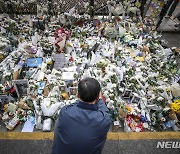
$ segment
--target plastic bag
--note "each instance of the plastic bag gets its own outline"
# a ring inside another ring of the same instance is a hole
[[[174,97],[179,97],[180,95],[180,87],[178,83],[173,83],[175,84],[171,85],[170,89]]]
[[[43,131],[51,131],[52,121],[53,120],[49,118],[45,120],[44,119],[43,127]]]

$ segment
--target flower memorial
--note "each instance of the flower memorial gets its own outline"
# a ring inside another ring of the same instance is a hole
[[[33,25],[33,20],[26,16],[19,15],[12,20],[8,15],[1,15],[0,54],[0,104],[2,121],[8,130],[13,130],[17,125],[30,122],[35,130],[51,131],[54,123],[62,107],[74,103],[77,99],[77,89],[78,81],[86,77],[91,77],[95,78],[101,83],[103,98],[108,108],[112,118],[112,130],[117,131],[123,125],[124,131],[128,132],[132,131],[141,132],[146,129],[150,131],[158,131],[172,129],[177,132],[180,128],[179,118],[180,120],[180,89],[179,80],[180,72],[177,60],[179,56],[178,48],[166,48],[160,34],[155,29],[154,20],[146,17],[143,22],[141,18],[134,19],[135,15],[139,16],[139,9],[140,5],[138,2],[135,7],[128,8],[131,15],[129,18],[119,16],[118,10],[121,10],[125,4],[116,6],[116,12],[111,10],[114,4],[109,2],[109,17],[104,19],[96,16],[94,20],[87,19],[88,15],[80,16],[75,11],[71,10],[66,20],[71,21],[72,25],[60,23],[59,19],[62,15],[57,18],[52,18],[50,23],[46,23],[45,30],[42,30],[39,26]],[[11,23],[15,23],[11,29],[7,28]],[[115,15],[114,19],[112,15]]]

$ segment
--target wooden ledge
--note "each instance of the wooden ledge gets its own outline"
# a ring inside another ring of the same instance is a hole
[[[107,136],[107,140],[147,140],[164,139],[180,139],[180,132],[142,132],[138,133],[132,132],[128,133],[122,132],[115,133],[113,132],[109,132]],[[13,132],[3,132],[1,133],[0,134],[0,140],[53,140],[54,133],[52,132],[35,132],[31,133]]]

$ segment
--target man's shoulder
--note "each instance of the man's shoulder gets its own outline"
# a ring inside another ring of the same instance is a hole
[[[76,102],[66,105],[61,109],[61,112],[63,112],[72,108],[76,107],[77,103],[77,100]]]

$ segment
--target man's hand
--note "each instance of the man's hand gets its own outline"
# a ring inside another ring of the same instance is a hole
[[[101,91],[99,94],[99,99],[102,99],[103,97]]]
[[[105,104],[106,104],[106,99],[102,94],[100,91],[99,95],[99,99],[102,99]]]

